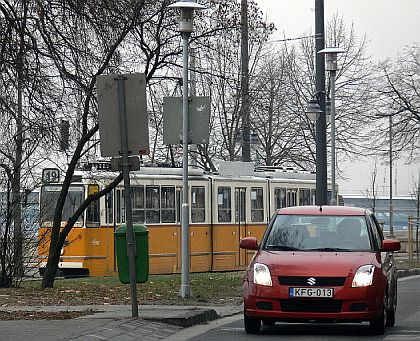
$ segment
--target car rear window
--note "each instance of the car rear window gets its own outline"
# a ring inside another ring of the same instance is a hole
[[[343,251],[372,250],[367,224],[364,216],[328,216],[296,215],[277,215],[270,226],[263,242],[263,248],[269,250],[281,250],[328,251]]]

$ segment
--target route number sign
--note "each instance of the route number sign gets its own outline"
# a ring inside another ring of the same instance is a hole
[[[43,169],[42,176],[42,181],[46,183],[58,183],[59,181],[59,170],[55,168],[45,168],[47,169]]]

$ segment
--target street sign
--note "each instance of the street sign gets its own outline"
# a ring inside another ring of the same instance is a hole
[[[105,157],[119,156],[121,151],[120,119],[119,115],[118,88],[116,78],[122,76],[125,78],[125,93],[128,141],[128,150],[131,155],[147,154],[149,150],[148,120],[146,106],[146,83],[144,74],[134,73],[135,74],[115,75],[102,75],[97,77],[98,106],[99,118],[100,147],[102,156]]]
[[[193,144],[204,144],[209,142],[210,107],[210,97],[192,97],[189,102],[189,139],[188,143]],[[182,143],[183,130],[182,127],[182,97],[164,97],[163,102],[164,106],[163,115],[163,140],[164,144],[178,144]]]

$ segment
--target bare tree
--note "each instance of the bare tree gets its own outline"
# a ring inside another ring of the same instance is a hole
[[[260,156],[264,164],[268,166],[277,165],[285,165],[290,162],[291,154],[297,153],[298,141],[296,137],[300,132],[300,123],[294,121],[288,106],[288,101],[293,95],[288,84],[288,57],[282,49],[278,50],[269,50],[261,59],[257,67],[258,71],[254,76],[252,85],[253,105],[252,125],[254,133],[258,138],[261,151]]]
[[[411,47],[406,47],[394,63],[390,59],[379,64],[380,75],[376,81],[377,86],[376,90],[378,95],[375,103],[377,109],[375,112],[378,126],[382,125],[383,119],[392,116],[392,128],[394,136],[393,141],[393,149],[397,152],[402,152],[409,162],[417,161],[420,156],[419,150],[420,140],[420,48],[417,43]],[[384,129],[376,129],[376,135],[378,148],[381,148],[386,138]]]
[[[38,161],[36,153],[44,137],[50,134],[49,128],[59,100],[56,96],[58,90],[46,71],[46,65],[43,61],[35,43],[33,33],[35,29],[31,16],[34,6],[32,2],[24,0],[4,1],[0,4],[0,39],[2,43],[0,53],[0,109],[2,113],[4,122],[0,127],[0,168],[4,171],[6,183],[3,188],[7,198],[6,202],[4,226],[2,244],[2,269],[12,268],[14,272],[7,274],[11,276],[12,281],[6,280],[10,285],[15,279],[21,278],[24,273],[24,255],[26,238],[22,215],[22,194],[25,189],[35,185],[30,183],[33,177],[32,169]],[[10,252],[5,250],[13,250],[13,256],[5,263],[5,258]],[[13,248],[9,249],[9,243],[13,243]],[[8,234],[12,230],[13,238]]]
[[[75,148],[72,152],[54,214],[48,259],[43,278],[42,287],[52,287],[58,266],[60,251],[68,234],[79,216],[92,201],[107,193],[121,181],[121,175],[108,187],[97,193],[88,197],[69,219],[62,230],[61,227],[63,208],[73,174],[80,159],[84,153],[92,147],[91,140],[98,131],[95,96],[96,77],[109,69],[114,70],[118,66],[119,58],[114,58],[118,49],[126,37],[140,22],[144,1],[104,1],[82,3],[76,2],[60,3],[55,7],[39,1],[39,21],[40,33],[49,58],[53,61],[55,68],[59,71],[63,83],[68,85],[72,92],[76,89],[81,91],[83,107],[81,114],[79,138],[76,142]],[[79,44],[82,40],[86,44]]]
[[[342,17],[334,16],[328,23],[326,39],[326,45],[340,47],[346,51],[338,56],[339,69],[336,78],[336,148],[338,157],[354,157],[363,153],[362,147],[366,146],[367,134],[365,127],[369,120],[368,113],[370,112],[373,93],[372,88],[373,70],[370,66],[369,58],[366,54],[366,37],[358,38],[352,25],[347,26]],[[296,135],[297,143],[300,147],[297,154],[290,155],[290,161],[308,169],[314,169],[315,161],[315,152],[314,127],[304,114],[306,105],[310,99],[316,96],[315,89],[315,48],[310,33],[304,35],[304,38],[299,40],[296,46],[289,47],[289,42],[285,41],[285,50],[288,55],[288,73],[289,80],[288,85],[294,93],[288,100],[290,110],[294,113],[291,117],[294,122],[300,122],[301,132]],[[326,91],[328,96],[330,87],[328,83]]]
[[[368,203],[369,206],[375,214],[375,212],[377,203],[378,185],[377,180],[378,182],[377,176],[378,178],[378,157],[375,157],[374,162],[374,163],[371,168],[370,172],[369,181],[370,188],[366,189],[365,193]]]
[[[239,3],[224,1],[216,3],[209,23],[213,29],[217,29],[217,35],[202,37],[196,41],[197,47],[200,51],[198,55],[197,71],[202,75],[196,90],[211,95],[212,105],[212,114],[210,126],[211,143],[207,146],[203,146],[200,150],[204,160],[209,157],[228,160],[235,160],[240,158],[240,141],[242,137],[241,110],[241,61],[240,54],[241,38],[240,21],[241,9]],[[263,20],[262,14],[255,2],[249,1],[248,5],[249,15],[249,56],[250,60],[249,73],[251,78],[255,72],[259,57],[274,27]],[[250,103],[252,105],[253,96],[251,94]]]

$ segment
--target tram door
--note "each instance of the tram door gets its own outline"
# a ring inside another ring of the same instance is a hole
[[[235,187],[235,219],[236,233],[238,240],[238,245],[236,261],[236,265],[240,266],[247,265],[246,256],[246,250],[239,249],[239,243],[242,238],[246,237],[246,218],[247,214],[246,209],[246,188],[242,187]]]

